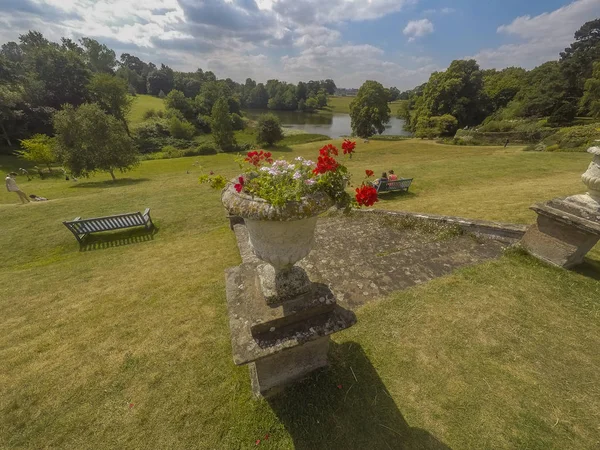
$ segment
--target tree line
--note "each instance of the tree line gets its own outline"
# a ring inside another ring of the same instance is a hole
[[[180,98],[185,98],[189,106],[182,107],[183,114],[194,114],[194,120],[199,122],[198,117],[209,116],[216,101],[221,97],[227,98],[230,113],[239,114],[242,108],[259,108],[275,110],[313,111],[327,106],[327,96],[335,93],[336,85],[332,79],[300,82],[296,85],[272,79],[264,84],[248,78],[242,85],[229,78],[219,80],[212,71],[179,72],[163,64],[159,67],[128,53],[123,53],[118,60],[113,50],[93,39],[84,37],[76,41],[63,37],[59,43],[49,41],[38,31],[31,31],[19,37],[18,42],[6,42],[0,49],[0,139],[10,147],[16,140],[38,133],[53,133],[52,116],[66,104],[76,106],[91,102],[98,103],[105,111],[121,122],[129,134],[126,118],[127,104],[126,98],[119,96],[123,86],[130,95],[147,94],[165,97],[174,91],[178,91],[172,101],[181,103]],[[207,121],[203,127],[210,127]]]
[[[561,53],[559,61],[549,61],[529,71],[518,67],[511,67],[501,70],[482,70],[475,60],[454,60],[446,71],[433,73],[427,83],[400,94],[401,103],[397,114],[406,121],[406,127],[420,137],[452,136],[458,128],[483,125],[486,131],[511,131],[519,127],[530,126],[536,120],[536,126],[558,127],[572,124],[576,116],[585,116],[600,118],[600,19],[586,22],[575,34],[573,43]]]

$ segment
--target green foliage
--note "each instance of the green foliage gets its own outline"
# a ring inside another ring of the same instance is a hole
[[[423,91],[423,95],[418,98],[415,105],[416,109],[414,117],[410,128],[415,131],[423,117],[441,116],[447,114],[454,116],[458,121],[459,127],[470,126],[478,124],[485,118],[487,100],[483,91],[483,74],[475,60],[454,60],[445,72],[436,72],[432,74]]]
[[[572,98],[579,98],[584,94],[586,80],[592,77],[595,62],[600,61],[600,18],[597,19],[587,22],[575,33],[575,41],[561,53],[561,59],[560,64],[561,70],[567,82],[568,96]]]
[[[587,150],[594,142],[596,140],[600,139],[600,127],[597,123],[592,125],[578,126],[562,128],[552,135],[544,139],[542,142],[546,147],[546,151],[550,146],[559,146],[554,148],[555,150],[575,152],[580,151],[582,152]]]
[[[360,137],[368,137],[376,133],[381,134],[385,128],[385,124],[390,120],[390,110],[388,106],[388,96],[380,82],[368,80],[360,88],[355,99],[350,104],[350,108],[351,126],[354,134]]]
[[[124,172],[130,170],[138,164],[138,154],[133,142],[127,134],[119,121],[114,117],[105,113],[99,105],[93,103],[82,105],[76,108],[66,104],[62,111],[57,112],[54,117],[54,124],[56,135],[56,152],[59,160],[73,175],[86,177],[97,171],[107,171],[115,179],[114,170]]]
[[[20,141],[21,146],[23,150],[18,152],[19,156],[26,160],[36,164],[45,165],[50,169],[52,169],[50,165],[56,161],[56,155],[54,149],[54,138],[41,134],[36,134],[29,139],[25,139]]]
[[[554,111],[547,121],[548,125],[555,127],[563,126],[571,124],[575,118],[577,111],[577,109],[575,105],[569,102],[564,102],[559,108]]]
[[[416,137],[421,138],[429,138],[453,136],[456,132],[458,128],[458,122],[456,118],[451,115],[447,114],[442,116],[424,117],[419,118],[416,129]]]
[[[278,117],[272,114],[264,114],[259,117],[257,127],[258,132],[257,139],[257,143],[263,143],[270,146],[283,139],[282,129]]]
[[[196,130],[193,124],[186,120],[175,116],[169,118],[167,122],[168,124],[169,133],[172,137],[176,139],[191,140],[194,136],[196,134]]]
[[[167,96],[166,95],[162,89],[158,92],[157,96],[162,99],[163,99]]]
[[[143,120],[148,120],[158,118],[164,118],[165,114],[163,110],[157,110],[152,108],[145,111],[144,110],[143,116]]]
[[[203,175],[199,177],[199,182],[202,184],[208,184],[213,189],[218,190],[222,190],[226,185],[228,181],[224,176],[220,175],[211,176],[207,175]]]
[[[185,119],[189,120],[193,120],[196,115],[193,108],[192,101],[185,96],[183,92],[174,89],[169,92],[169,94],[164,98],[166,109],[173,109],[179,111]]]
[[[405,129],[411,129],[411,123],[412,117],[411,119],[410,101],[406,100],[401,100],[398,105],[397,113],[397,117],[403,119],[405,122]]]
[[[506,106],[519,92],[526,83],[527,70],[517,67],[510,67],[500,71],[493,69],[483,71],[483,91],[489,102],[491,111],[496,111]]]
[[[240,115],[236,113],[231,113],[230,116],[232,124],[233,130],[237,131],[242,130],[245,128],[245,123],[243,119]]]
[[[106,46],[91,38],[84,37],[79,40],[82,48],[81,54],[88,67],[92,72],[99,73],[113,74],[114,69],[117,65],[116,56],[114,51]],[[78,50],[76,48],[72,47],[74,51]],[[63,46],[65,42],[63,38]]]
[[[233,132],[233,128],[231,119],[229,115],[229,106],[227,101],[224,97],[220,97],[215,103],[212,109],[211,118],[211,129],[215,143],[224,151],[230,151],[235,148],[236,144]]]
[[[592,76],[585,81],[584,93],[580,103],[582,109],[588,112],[593,118],[600,118],[600,60],[599,62],[594,63]]]
[[[125,128],[125,130],[129,133],[127,121],[127,116],[131,110],[133,99],[128,93],[127,81],[106,73],[97,73],[92,78],[88,87],[91,99],[99,105],[107,114],[111,114],[121,122]]]
[[[515,110],[516,117],[542,117],[551,115],[554,111],[561,107],[567,99],[567,82],[562,73],[558,62],[552,61],[541,65],[528,73],[526,79],[526,83],[515,98],[514,102],[518,105]]]

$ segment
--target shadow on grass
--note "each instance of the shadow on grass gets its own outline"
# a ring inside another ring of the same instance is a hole
[[[409,199],[413,198],[418,195],[410,191],[407,192],[403,191],[389,191],[378,194],[378,199],[381,201],[391,200],[404,199]]]
[[[590,259],[586,257],[585,262],[571,269],[575,272],[588,277],[596,280],[600,280],[600,261]]]
[[[143,228],[132,230],[111,232],[89,235],[80,247],[80,251],[82,252],[105,249],[146,242],[154,240],[154,236],[159,230],[155,227],[151,230],[147,230]]]
[[[72,185],[71,188],[107,188],[114,187],[135,185],[144,182],[151,181],[147,178],[139,178],[135,179],[127,178],[122,178],[115,181],[110,180],[102,181],[86,182],[88,181],[82,182],[80,181]]]
[[[271,407],[291,436],[296,450],[320,449],[415,449],[450,450],[450,448],[426,430],[410,426],[404,418],[373,366],[359,344],[352,342],[337,344],[332,342],[329,350],[330,366],[327,370],[318,371],[305,381],[292,386],[281,394],[268,400]]]

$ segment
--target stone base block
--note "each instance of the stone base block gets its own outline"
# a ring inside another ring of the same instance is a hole
[[[582,263],[586,254],[595,246],[600,237],[596,234],[587,232],[570,225],[546,216],[538,216],[538,222],[530,227],[521,241],[521,245],[533,255],[544,261],[563,268],[570,268]]]
[[[262,264],[257,267],[257,271],[259,278],[262,292],[264,296],[265,300],[268,304],[277,304],[287,300],[292,299],[309,292],[311,285],[309,278],[305,270],[297,266],[293,266],[291,269],[277,272],[271,264]]]
[[[271,397],[282,391],[283,387],[293,382],[300,380],[308,375],[313,371],[328,365],[327,353],[330,340],[329,335],[313,341],[272,355],[249,364],[250,375],[253,393],[258,397]]]

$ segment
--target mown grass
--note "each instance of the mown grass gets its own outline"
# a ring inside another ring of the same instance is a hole
[[[197,175],[210,169],[231,177],[239,171],[231,154],[145,162],[113,184],[106,175],[76,182],[59,179],[19,181],[23,190],[46,196],[52,201],[20,206],[15,194],[0,192],[0,211],[3,221],[0,245],[5,256],[0,262],[0,448],[185,448],[228,449],[261,447],[274,449],[501,448],[594,448],[599,445],[600,367],[600,252],[597,247],[578,271],[556,270],[517,252],[391,296],[358,311],[358,325],[336,336],[330,352],[331,369],[318,373],[273,402],[252,400],[247,369],[232,364],[224,287],[223,269],[241,262],[217,193],[197,183]],[[532,222],[529,203],[585,190],[578,177],[590,161],[586,155],[527,153],[517,149],[458,147],[415,141],[359,143],[349,166],[357,181],[366,167],[377,171],[395,168],[398,174],[416,177],[410,194],[382,198],[377,207],[450,214],[512,222]],[[137,210],[150,206],[159,232],[143,241],[137,233],[116,234],[120,239],[98,238],[82,252],[61,222],[76,216],[88,217]],[[275,151],[277,157],[314,156],[321,144],[311,143]],[[13,158],[1,157],[0,168],[6,171],[23,164]]]
[[[133,99],[132,107],[128,117],[129,122],[134,125],[143,121],[143,116],[145,112],[151,109],[158,111],[165,110],[165,105],[163,99],[154,96],[148,95],[136,95]]]

